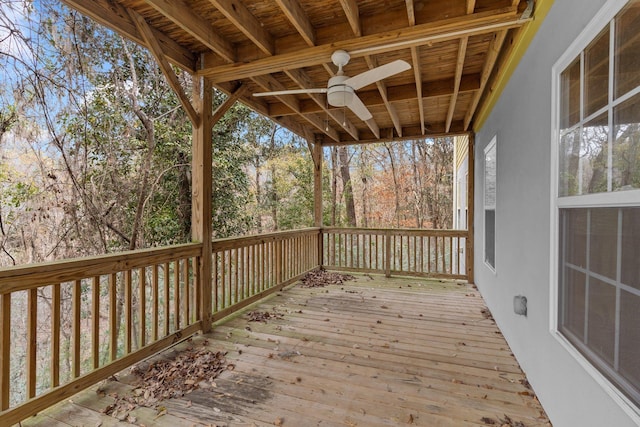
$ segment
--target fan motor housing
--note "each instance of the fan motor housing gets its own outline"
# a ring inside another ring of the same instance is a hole
[[[330,78],[327,93],[327,100],[330,105],[336,107],[343,107],[348,106],[352,102],[354,94],[353,88],[342,83],[350,77],[341,75]]]

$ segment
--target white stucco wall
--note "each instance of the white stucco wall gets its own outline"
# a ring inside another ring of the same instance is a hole
[[[550,331],[550,206],[551,112],[552,66],[602,7],[606,0],[556,0],[548,15],[488,119],[476,135],[476,164],[475,281],[555,427],[632,426],[635,422],[558,341]],[[497,134],[496,273],[492,272],[483,262],[483,149]],[[528,300],[528,317],[518,316],[513,311],[514,295],[525,295]]]

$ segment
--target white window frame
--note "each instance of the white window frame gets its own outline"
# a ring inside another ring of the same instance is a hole
[[[496,269],[496,240],[497,208],[496,210],[497,202],[497,135],[495,135],[487,145],[484,150],[483,155],[483,235],[483,262],[495,275]],[[494,160],[496,167],[496,176],[495,201],[493,205],[486,205],[486,193],[487,189],[486,182],[486,171],[487,153],[493,149],[495,158]],[[488,209],[493,210],[494,214],[493,246],[494,250],[493,257],[493,266],[487,261],[486,244],[487,239],[486,218],[486,212]]]
[[[550,186],[551,202],[550,217],[551,221],[550,234],[550,303],[550,332],[567,351],[623,410],[634,422],[640,425],[640,409],[607,378],[566,338],[560,333],[558,327],[559,305],[559,285],[558,281],[559,267],[559,211],[563,208],[618,207],[637,206],[640,199],[640,190],[621,191],[560,197],[558,190],[560,125],[559,121],[561,74],[588,46],[627,4],[629,0],[608,0],[605,4],[552,67],[551,126],[551,139]]]

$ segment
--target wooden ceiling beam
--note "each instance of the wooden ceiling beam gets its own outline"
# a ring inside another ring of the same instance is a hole
[[[449,107],[445,124],[445,131],[448,132],[450,128],[454,113],[457,101],[464,64],[468,42],[468,37],[463,37],[460,41],[457,60],[456,65],[456,72],[454,80],[454,91],[451,97]]]
[[[499,53],[508,31],[506,29],[501,31],[497,32],[494,38],[491,42],[487,55],[481,76],[480,87],[476,92],[470,105],[464,120],[464,129],[468,130],[474,115],[480,99],[485,89],[487,82],[491,75]]]
[[[468,15],[474,13],[476,0],[466,0],[466,12]]]
[[[303,38],[309,46],[315,46],[316,41],[315,31],[309,19],[298,0],[275,0],[276,2],[292,24]]]
[[[274,40],[271,34],[263,28],[260,23],[246,7],[242,2],[235,0],[210,0],[211,4],[215,7],[242,32],[267,55],[272,55],[275,53]]]
[[[412,0],[405,0],[406,2],[407,14],[409,26],[413,26],[416,24],[415,13],[414,1]]]
[[[225,60],[232,63],[236,61],[235,49],[233,45],[219,35],[208,21],[197,14],[193,10],[190,6],[181,0],[144,0],[150,5],[185,31],[197,39]]]
[[[455,85],[455,79],[442,79],[442,80],[427,82],[422,86],[422,98],[432,98],[444,96],[452,96]],[[387,98],[390,103],[411,100],[415,100],[417,97],[414,83],[389,87],[387,87]],[[473,74],[469,75],[463,75],[460,81],[459,92],[466,92],[475,91],[480,88],[480,74]],[[371,106],[384,105],[384,101],[381,96],[378,90],[359,91],[358,95],[365,104]],[[269,106],[269,116],[284,116],[298,113],[281,103],[271,103]],[[316,103],[310,100],[301,99],[299,105],[300,113],[305,114],[316,113],[322,110]]]
[[[425,115],[424,108],[424,99],[419,94],[423,93],[422,88],[422,72],[419,57],[419,47],[412,47],[411,51],[413,67],[415,81],[416,95],[422,132],[424,134],[426,131],[425,123],[424,119]]]
[[[112,0],[61,0],[67,5],[104,26],[113,30],[128,39],[148,48],[143,37],[139,32],[135,24],[124,7]],[[162,32],[152,29],[154,37],[158,42],[162,49],[162,53],[171,62],[177,66],[191,73],[195,72],[196,68],[197,56],[171,39]]]
[[[152,29],[141,15],[129,8],[128,12],[144,39],[145,43],[148,47],[166,78],[169,84],[177,96],[195,128],[199,125],[201,118],[194,108],[191,102],[184,92],[179,80],[165,56],[159,43],[155,37]]]
[[[363,36],[305,49],[255,60],[249,63],[239,63],[205,68],[197,73],[210,77],[214,83],[249,78],[256,75],[273,73],[291,69],[315,66],[330,62],[332,53],[337,49],[343,49],[349,52],[352,58],[362,57],[373,54],[386,52],[443,41],[458,39],[462,37],[488,33],[521,26],[529,20],[521,20],[516,17],[517,10],[511,6],[494,11],[482,12],[432,22],[396,30]],[[292,0],[276,0],[279,2]]]
[[[345,13],[347,19],[352,29],[354,34],[358,37],[362,35],[362,31],[359,14],[359,9],[356,0],[340,0],[340,3]]]
[[[426,137],[433,138],[450,136],[453,134],[466,134],[463,128],[463,121],[453,121],[450,132],[446,133],[444,130],[444,122],[432,124],[426,135],[422,135],[421,126],[415,126],[403,127],[403,135],[399,136],[395,133],[395,128],[387,128],[379,129],[379,138],[372,134],[363,135],[358,144],[366,144],[386,142],[399,142],[425,138]],[[339,142],[331,141],[322,135],[318,135],[318,142],[325,146],[347,145],[352,144],[344,139]]]

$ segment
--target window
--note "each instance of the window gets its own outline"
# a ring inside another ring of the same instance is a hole
[[[554,85],[557,96],[554,123],[557,139],[557,195],[554,199],[554,216],[557,222],[557,304],[557,330],[589,363],[636,407],[640,407],[640,258],[640,187],[640,37],[636,34],[640,20],[640,0],[625,1],[617,0],[607,4],[581,37],[554,67]]]
[[[495,270],[495,221],[496,199],[496,139],[495,136],[485,149],[484,154],[484,262]]]

